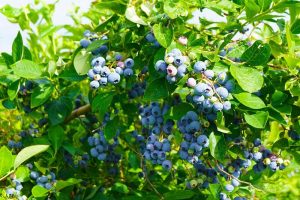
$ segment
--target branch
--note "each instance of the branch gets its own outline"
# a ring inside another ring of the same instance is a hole
[[[67,123],[76,118],[80,116],[81,115],[82,115],[91,111],[91,105],[89,104],[82,106],[77,109],[76,109],[67,117],[66,118],[64,122]]]
[[[231,178],[236,180],[241,183],[248,185],[252,188],[259,191],[264,192],[266,192],[256,187],[250,183],[245,181],[243,181],[239,179],[225,171],[221,168],[220,167],[218,163],[216,165],[218,169],[219,170],[224,173]]]

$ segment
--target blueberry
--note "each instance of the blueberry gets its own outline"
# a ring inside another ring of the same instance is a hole
[[[163,168],[169,171],[172,167],[172,165],[171,161],[167,160],[165,160],[164,162],[163,160],[162,166]]]
[[[212,79],[214,77],[214,73],[213,70],[206,70],[205,69],[204,74],[207,78]]]
[[[260,152],[255,152],[253,155],[253,159],[256,161],[260,161],[258,160],[262,159],[262,153]]]
[[[261,145],[261,140],[258,138],[256,138],[253,143],[255,147],[257,147]]]
[[[98,153],[99,154],[96,148],[92,148],[90,151],[92,157],[98,157]]]
[[[240,185],[240,182],[235,179],[232,179],[231,184],[235,187],[236,187]]]
[[[99,84],[104,86],[107,85],[108,79],[105,77],[101,77],[99,81]]]
[[[121,75],[122,75],[124,71],[123,70],[121,67],[116,67],[115,70],[115,72]]]
[[[33,179],[37,179],[39,177],[39,173],[35,171],[31,171],[30,173],[30,177]]]
[[[96,89],[99,88],[100,85],[98,81],[94,80],[90,82],[90,86],[92,89]]]
[[[123,73],[125,77],[128,77],[133,75],[133,70],[130,68],[126,68]]]
[[[196,80],[193,78],[189,78],[187,81],[187,86],[191,87],[195,87],[196,85]]]
[[[161,72],[166,72],[167,67],[167,63],[162,60],[158,60],[155,65],[155,70]]]
[[[219,102],[215,102],[213,105],[213,107],[215,111],[219,111],[223,110],[223,104]]]
[[[122,55],[120,54],[116,54],[115,56],[115,60],[118,61],[122,60]]]
[[[186,160],[187,160],[188,156],[188,155],[187,151],[181,151],[183,150],[179,151],[179,156],[180,154],[181,159]]]
[[[171,53],[175,56],[182,56],[182,54],[180,50],[176,48],[175,48],[171,50]]]
[[[226,51],[225,50],[221,50],[219,54],[221,57],[225,57],[226,55]]]
[[[197,61],[194,65],[194,72],[197,73],[203,73],[206,69],[206,63],[202,61]]]
[[[124,61],[125,67],[130,68],[132,68],[134,65],[134,60],[131,58],[129,58]]]
[[[207,89],[209,86],[207,84],[203,83],[199,83],[195,86],[194,91],[194,93],[197,95],[202,95],[203,94],[206,89],[207,91]]]
[[[109,83],[116,84],[120,82],[120,75],[118,73],[114,72],[110,74],[109,74],[107,79]]]
[[[168,82],[172,84],[173,83],[175,83],[177,79],[175,78],[177,77],[173,76],[167,75],[166,78]]]
[[[218,74],[217,79],[218,83],[223,84],[228,80],[228,77],[226,72],[222,72]]]
[[[93,67],[97,66],[104,67],[104,66],[106,62],[104,58],[102,57],[96,57],[98,58],[94,58],[91,63],[91,64]]]
[[[234,186],[230,184],[227,184],[225,187],[225,188],[228,192],[232,192],[234,190]]]
[[[85,37],[90,37],[91,35],[91,34],[90,30],[85,30],[83,34]]]
[[[183,56],[176,56],[174,59],[174,64],[178,66],[179,66],[183,65],[184,61],[184,60]]]
[[[80,42],[81,47],[86,48],[88,47],[91,42],[88,40],[84,39],[83,38]]]
[[[146,40],[151,43],[155,42],[156,40],[153,33],[151,32],[149,32],[146,36]]]
[[[220,87],[216,88],[216,91],[218,94],[222,99],[226,99],[227,98],[229,94],[227,89],[224,87]]]
[[[227,200],[227,195],[224,193],[220,193],[219,195],[219,199],[222,200]]]
[[[209,145],[209,140],[206,135],[200,135],[199,137],[198,135],[197,142],[198,144],[204,147],[208,147]]]
[[[276,162],[272,161],[269,165],[269,166],[272,171],[276,171],[276,170],[278,167]]]
[[[224,86],[229,92],[232,92],[234,90],[235,86],[235,84],[233,80],[230,80],[226,81],[226,82]]]
[[[16,190],[21,191],[23,188],[24,187],[20,184],[16,186]]]
[[[48,190],[50,190],[52,188],[52,184],[51,183],[47,183],[43,186]]]
[[[187,71],[187,67],[184,65],[182,65],[178,67],[177,72],[177,73],[179,77],[183,77],[186,73]]]
[[[44,183],[48,182],[48,177],[44,175],[41,176],[37,178],[37,182]]]
[[[223,108],[226,112],[227,111],[231,109],[231,103],[229,101],[225,101],[223,104]]]
[[[107,156],[106,153],[100,153],[97,158],[99,160],[105,161],[103,160],[105,160]]]

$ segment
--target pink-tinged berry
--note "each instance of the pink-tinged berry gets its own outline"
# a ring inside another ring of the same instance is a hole
[[[171,76],[176,76],[177,72],[177,68],[173,65],[169,64],[171,65],[168,65],[167,70],[167,74]]]
[[[191,87],[195,87],[196,85],[196,80],[193,78],[189,78],[187,81],[187,86]]]
[[[181,36],[180,38],[179,36],[178,42],[183,45],[187,45],[188,40],[187,37],[183,36]]]
[[[119,67],[123,69],[125,66],[124,62],[119,61],[117,64],[117,67]]]

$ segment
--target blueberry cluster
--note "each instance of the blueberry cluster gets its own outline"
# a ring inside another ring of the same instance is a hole
[[[155,70],[166,75],[166,79],[167,79],[169,83],[174,83],[178,80],[176,79],[183,77],[188,71],[187,69],[188,57],[182,55],[182,53],[179,49],[175,48],[176,49],[172,49],[171,52],[167,53],[165,56],[164,60],[158,60],[155,65]]]
[[[6,189],[6,196],[10,199],[27,200],[27,197],[26,196],[21,194],[21,190],[23,189],[23,185],[22,185],[21,181],[16,178],[15,175],[13,175],[11,176],[12,184],[13,187],[10,187]]]
[[[30,166],[26,165],[31,169],[30,176],[30,178],[35,181],[37,185],[41,186],[48,190],[52,189],[54,185],[56,182],[56,175],[52,172],[51,172],[47,175],[40,174],[39,172],[32,170],[32,165]]]
[[[20,85],[20,88],[18,93],[21,99],[22,99],[21,104],[21,105],[23,109],[26,114],[31,113],[33,111],[30,106],[30,102],[31,100],[30,95],[32,92],[32,91],[36,85],[33,81],[31,81],[27,80],[27,81]]]
[[[228,197],[226,193],[220,193],[219,198],[221,200],[230,200],[230,198]],[[248,200],[244,197],[237,196],[236,198],[235,196],[233,200]]]
[[[289,160],[284,160],[274,154],[268,149],[261,145],[261,140],[258,138],[255,139],[252,145],[253,147],[249,149],[244,146],[243,138],[236,140],[236,144],[241,145],[244,150],[244,159],[238,158],[233,160],[225,167],[221,164],[218,165],[218,169],[219,173],[227,179],[231,179],[231,182],[225,186],[225,191],[232,192],[236,186],[237,188],[241,183],[237,180],[241,174],[243,169],[250,168],[254,160],[253,171],[258,173],[269,167],[270,170],[274,171],[283,169],[289,164]],[[220,199],[226,199],[227,197],[223,195],[220,195]],[[228,175],[224,171],[231,175],[233,177],[228,177]],[[224,197],[225,198],[221,198],[221,196]]]
[[[144,82],[137,83],[136,82],[128,93],[128,97],[131,99],[138,98],[136,97],[143,96],[144,94],[144,92],[146,88],[146,81],[142,81]]]
[[[184,142],[183,140],[181,144],[179,154],[181,158],[181,159],[186,160],[193,164],[198,162],[198,158],[202,153],[204,148],[207,148],[209,145],[209,141],[206,135],[203,134],[199,135],[200,132],[202,132],[202,129],[200,121],[199,121],[197,113],[193,111],[189,111],[177,122],[177,126],[179,130],[183,135]]]
[[[18,141],[10,140],[8,142],[8,147],[12,149],[14,149],[21,150],[19,149],[23,148],[23,144],[22,141]]]
[[[120,61],[118,62],[116,67],[110,66],[112,67],[105,66],[106,62],[105,58],[100,56],[93,59],[91,63],[92,67],[93,68],[88,71],[88,74],[87,74],[91,81],[89,86],[93,89],[97,89],[101,86],[105,86],[109,83],[113,84],[117,84],[119,83],[121,79],[121,75],[123,75],[126,77],[132,76],[134,72],[133,72],[132,68],[134,65],[134,60],[130,58],[126,59],[124,62]]]
[[[141,123],[144,128],[143,132],[148,132],[150,136],[150,134],[158,135],[162,132],[168,135],[170,135],[172,131],[173,127],[175,123],[174,121],[170,119],[164,120],[163,116],[167,113],[170,108],[168,105],[160,106],[161,105],[157,102],[153,102],[149,105],[141,106],[139,108],[139,112],[141,119]]]
[[[224,110],[227,111],[231,109],[231,104],[228,100],[229,94],[234,88],[234,81],[228,78],[226,72],[221,72],[216,77],[213,70],[206,69],[206,63],[201,61],[197,61],[194,66],[194,72],[197,74],[202,74],[202,79],[198,84],[194,78],[189,78],[186,84],[194,89],[193,95],[188,96],[188,101],[196,105],[198,111],[203,113],[206,115],[207,119],[211,121],[215,120],[216,116],[216,112]]]
[[[172,168],[172,163],[171,161],[166,159],[167,153],[171,151],[171,145],[169,140],[167,139],[163,139],[162,142],[159,141],[157,135],[152,134],[148,137],[146,145],[146,149],[143,155],[146,160],[150,160],[152,163],[153,164],[161,164],[164,169],[169,170]]]
[[[114,152],[117,145],[119,144],[118,139],[119,131],[114,138],[114,140],[113,144],[109,144],[105,138],[103,131],[100,130],[99,132],[90,137],[88,137],[88,144],[92,147],[90,150],[90,152],[91,156],[96,158],[101,161],[104,161],[117,164],[120,159],[121,159],[121,155]]]
[[[197,187],[205,189],[208,188],[210,183],[214,184],[219,182],[217,176],[218,174],[216,170],[212,168],[208,167],[207,168],[205,164],[203,164],[201,160],[200,160],[195,163],[194,164],[194,168],[196,169],[197,175],[197,179],[194,179],[186,183],[186,187],[189,189],[193,189],[193,188]]]
[[[96,34],[97,33],[92,33],[91,31],[87,30],[84,32],[84,36],[85,38],[80,41],[80,46],[84,48],[87,48],[93,41],[100,40],[108,40],[108,37],[105,35],[101,36],[101,37]],[[93,55],[104,54],[108,51],[108,46],[105,44],[102,45],[96,49],[92,51],[92,53]]]
[[[76,168],[87,168],[88,166],[88,162],[90,158],[89,154],[85,153],[82,155],[76,155],[74,156],[67,152],[64,154],[64,158],[65,162],[72,166]]]
[[[145,36],[147,37],[145,37],[148,42],[153,44],[154,45],[152,46],[157,48],[161,46],[157,40],[156,39],[153,33],[151,32],[150,32]]]

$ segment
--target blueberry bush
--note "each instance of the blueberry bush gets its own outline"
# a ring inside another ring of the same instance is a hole
[[[20,31],[13,42],[11,52],[2,52],[0,56],[0,199],[34,200],[53,199],[63,200],[134,199],[164,199],[168,200],[191,199],[218,199],[222,200],[263,199],[300,199],[300,193],[300,75],[300,0],[213,0],[209,1],[159,0],[148,1],[110,0],[94,1],[87,12],[81,12],[75,7],[70,14],[74,25],[53,25],[52,17],[57,3],[50,4],[37,0],[22,8],[15,8],[8,5],[0,8],[0,12],[11,22],[19,25]]]

